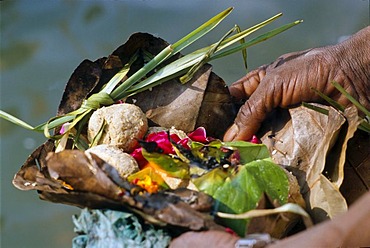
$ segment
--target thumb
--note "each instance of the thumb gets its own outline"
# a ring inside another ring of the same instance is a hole
[[[224,141],[241,140],[248,140],[257,132],[270,109],[271,108],[266,108],[266,102],[268,103],[267,99],[263,97],[259,97],[260,94],[253,94],[245,103],[240,109],[238,114],[234,121],[234,123],[227,131],[224,136]]]

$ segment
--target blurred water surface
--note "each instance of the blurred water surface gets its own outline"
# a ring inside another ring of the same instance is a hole
[[[175,1],[169,0],[96,1],[21,0],[21,1],[0,1],[1,31],[0,52],[1,88],[0,93],[1,109],[9,112],[34,125],[42,123],[54,115],[66,82],[79,63],[86,58],[92,60],[108,55],[134,32],[150,32],[170,42],[174,42],[211,17],[230,6],[235,6],[234,12],[216,29],[194,47],[204,46],[216,41],[236,23],[244,29],[282,11],[285,15],[270,27],[274,27],[303,18],[303,23],[281,35],[250,49],[248,55],[248,68],[254,68],[262,64],[271,62],[278,56],[288,52],[335,43],[369,24],[369,1],[361,0],[307,0],[303,1],[251,0],[238,1],[216,0],[212,1],[200,0]],[[31,152],[44,141],[43,134],[27,131],[0,120],[0,129],[1,209],[0,223],[2,247],[69,247],[74,236],[71,215],[80,213],[78,208],[38,200],[37,192],[22,192],[13,187],[10,181]],[[229,84],[245,74],[241,56],[237,54],[213,63],[215,72]]]

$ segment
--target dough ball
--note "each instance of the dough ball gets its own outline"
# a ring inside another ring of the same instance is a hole
[[[95,146],[85,151],[85,152],[88,156],[91,152],[92,153],[96,155],[103,160],[114,167],[119,173],[122,178],[126,178],[130,175],[138,171],[139,171],[139,167],[135,159],[130,155],[124,152],[117,147],[103,144],[104,145],[101,145]]]
[[[95,111],[90,118],[88,125],[88,136],[90,143],[98,133],[105,120],[105,126],[101,137],[98,144],[104,144],[113,145],[118,147],[126,152],[131,152],[137,144],[137,139],[142,139],[147,131],[148,127],[147,118],[141,109],[137,105],[122,103],[124,104],[115,104],[107,107],[103,107]]]

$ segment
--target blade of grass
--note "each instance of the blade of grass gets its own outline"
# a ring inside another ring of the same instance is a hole
[[[203,36],[214,28],[232,12],[233,8],[229,6],[229,8],[220,13],[212,18],[190,33],[172,45],[173,49],[174,49],[174,53],[180,52],[180,51],[194,42]]]
[[[242,49],[242,55],[245,69],[248,70],[247,57],[247,52],[246,48],[244,49]],[[241,33],[242,32],[241,28],[237,25],[236,24],[237,29],[237,33]],[[245,43],[245,39],[243,37],[239,42],[241,43],[239,44],[243,44]]]
[[[136,52],[127,64],[125,64],[123,68],[116,74],[115,74],[109,82],[105,85],[101,91],[110,94],[114,89],[128,73],[132,64],[137,60],[139,56],[138,52]]]
[[[280,13],[272,17],[247,29],[228,38],[223,41],[219,47],[219,50],[221,50],[234,44],[235,43],[239,42],[246,37],[254,32],[255,32],[262,28],[271,23],[283,15]]]
[[[229,8],[212,18],[208,21],[184,37],[172,45],[170,45],[164,49],[150,61],[119,86],[111,93],[111,97],[116,101],[122,99],[125,94],[125,91],[142,78],[148,73],[164,61],[191,44],[206,34],[214,28],[229,14],[230,14],[233,8]]]
[[[229,35],[237,30],[237,27],[235,26],[225,34],[218,42],[211,46],[209,50],[203,54],[202,59],[198,62],[193,65],[187,72],[184,76],[180,77],[180,80],[183,84],[191,80],[195,73],[205,64],[209,61],[211,57],[215,52],[219,46]]]
[[[339,111],[344,112],[345,108],[345,107],[335,101],[318,90],[313,88],[310,89],[316,92],[318,95],[330,104]],[[339,87],[342,94],[343,93],[348,99],[348,97],[352,98],[354,104],[357,108],[362,109],[368,112],[359,102],[352,97],[338,84],[333,86],[338,87]],[[362,119],[362,121],[358,127],[361,130],[370,133],[370,125],[366,120],[365,118],[358,117]],[[302,103],[302,105],[306,107],[327,115],[328,111],[325,109],[306,103]],[[355,105],[354,101],[355,102],[357,103]]]
[[[203,56],[203,53],[192,53],[182,57],[168,65],[160,69],[154,74],[146,79],[136,84],[129,89],[128,89],[126,93],[121,95],[124,97],[130,94],[143,88],[147,89],[155,86],[159,84],[158,81],[163,82],[163,79],[168,79],[168,80],[181,75],[179,72],[184,72],[188,68],[192,67],[196,63],[202,60]]]
[[[329,114],[329,111],[327,109],[319,107],[319,106],[314,105],[304,102],[303,101],[302,106],[303,106],[307,108],[311,109],[322,114],[327,115]]]
[[[310,89],[312,90],[316,93],[322,98],[334,107],[339,110],[343,112],[345,108],[345,107],[333,100],[329,97],[324,94],[320,91],[316,89],[312,88]]]
[[[299,20],[282,26],[273,30],[263,34],[249,41],[239,45],[238,46],[222,52],[216,53],[213,57],[212,55],[211,60],[217,59],[234,53],[256,44],[257,44],[273,37],[297,25],[301,23],[303,21]]]
[[[1,110],[0,111],[0,117],[19,126],[29,130],[34,130],[35,128],[27,123],[7,113]]]
[[[363,106],[354,98],[339,84],[337,82],[333,81],[334,82],[331,82],[336,88],[339,91],[350,101],[361,111],[365,114],[365,115],[370,116],[370,112]]]
[[[205,54],[210,50],[217,46],[217,43],[216,43],[209,46],[195,51],[183,57],[182,57],[157,71],[157,73],[146,79],[138,83],[127,90],[127,93],[121,96],[125,97],[142,88],[146,88],[147,89],[159,84],[158,81],[164,82],[162,79],[166,78],[170,79],[171,74],[175,74],[178,75],[178,72],[185,70],[193,65],[199,63],[203,59]],[[272,37],[302,22],[303,21],[295,21],[295,22],[288,24],[259,36],[251,41],[244,43],[238,46],[234,49],[230,49],[227,53],[220,53],[211,56],[207,62],[216,59],[226,56],[239,51],[263,41]],[[229,46],[242,39],[253,32],[276,19],[282,15],[279,14],[263,22],[263,25],[256,25],[253,27],[248,29],[248,32],[243,31],[242,33],[234,35],[234,40],[228,38],[221,42],[216,50],[220,50],[228,45]]]

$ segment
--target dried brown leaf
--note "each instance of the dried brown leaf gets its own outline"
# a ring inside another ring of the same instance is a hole
[[[319,106],[328,109],[328,116],[304,107],[299,107],[288,110],[292,119],[286,118],[271,128],[275,132],[270,131],[266,133],[262,139],[265,144],[269,147],[274,161],[287,167],[297,176],[310,213],[313,217],[315,222],[319,222],[329,217],[331,218],[347,210],[347,204],[339,189],[344,177],[343,166],[344,166],[346,149],[348,140],[352,137],[358,125],[357,116],[357,111],[352,109],[347,110],[347,116],[343,115],[331,107]]]
[[[109,166],[97,157],[87,158],[83,152],[68,150],[72,146],[67,146],[67,150],[58,153],[52,153],[55,149],[53,141],[49,140],[33,152],[15,176],[13,183],[17,188],[24,190],[37,190],[41,198],[48,201],[68,204],[83,207],[97,208],[128,209],[142,216],[147,220],[159,224],[168,224],[194,230],[213,229],[221,229],[210,217],[211,198],[201,193],[191,191],[192,196],[190,201],[179,192],[172,191],[149,195],[138,195],[130,193],[131,187],[128,182],[117,179],[116,174]],[[184,85],[174,80],[162,84],[151,91],[143,92],[135,96],[137,100],[136,104],[143,107],[152,124],[168,127],[174,126],[185,131],[192,131],[199,126],[204,126],[207,130],[209,135],[221,138],[227,127],[233,122],[236,113],[227,88],[225,82],[214,73],[210,65],[206,65],[201,68],[190,82]],[[139,59],[134,62],[129,71],[128,77],[144,65],[144,51],[155,55],[169,44],[163,40],[146,33],[136,33],[129,38],[126,43],[119,47],[109,57],[99,59],[93,62],[86,60],[81,63],[72,74],[65,88],[57,113],[63,115],[79,108],[84,100],[92,94],[98,92],[130,59],[134,54],[139,53]],[[169,63],[182,55],[176,55],[170,59]]]

